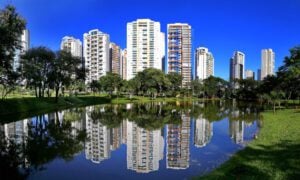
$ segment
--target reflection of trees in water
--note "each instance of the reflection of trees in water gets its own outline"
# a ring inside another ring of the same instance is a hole
[[[125,135],[126,127],[121,125],[124,120],[133,122],[139,127],[151,131],[163,128],[166,124],[173,125],[181,125],[183,116],[187,116],[191,118],[196,119],[200,117],[210,122],[222,120],[227,117],[231,121],[237,121],[252,122],[259,119],[259,111],[256,105],[235,103],[222,101],[215,101],[211,102],[187,102],[165,103],[157,102],[132,104],[129,106],[125,104],[121,105],[107,105],[93,106],[88,112],[86,108],[77,108],[66,110],[62,112],[57,112],[38,116],[32,120],[28,120],[28,128],[26,136],[23,143],[16,143],[12,140],[10,141],[2,137],[0,146],[1,150],[0,158],[1,172],[1,178],[3,173],[8,174],[13,178],[25,178],[30,171],[44,169],[43,165],[58,157],[62,158],[66,160],[71,160],[75,154],[83,150],[83,143],[86,138],[86,134],[84,130],[86,126],[86,114],[88,113],[88,117],[95,123],[99,123],[111,130],[110,134],[111,138],[109,143],[112,149],[117,149],[120,145],[121,141],[127,137],[119,137]],[[231,129],[239,129],[240,125],[235,125],[232,123]],[[20,166],[24,168],[24,171],[19,171]],[[0,132],[4,130],[0,124]]]
[[[0,147],[1,151],[0,156],[1,174],[1,178],[18,179],[25,178],[31,171],[44,169],[43,165],[58,157],[67,160],[72,160],[74,155],[83,149],[83,143],[85,139],[85,132],[82,130],[78,131],[75,136],[72,132],[74,130],[70,121],[65,121],[61,119],[58,119],[59,115],[57,111],[55,114],[44,115],[40,115],[28,122],[28,129],[27,136],[25,137],[23,142],[16,142],[15,138],[7,138],[5,137],[1,138],[1,142]],[[2,175],[2,171],[6,173]],[[49,117],[55,117],[52,119]]]

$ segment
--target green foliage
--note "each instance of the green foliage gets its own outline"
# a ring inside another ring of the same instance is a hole
[[[122,80],[120,76],[117,74],[109,72],[108,71],[106,75],[101,77],[100,80],[100,84],[104,91],[109,92],[110,96],[115,91],[117,94],[122,84]]]
[[[222,78],[211,76],[204,80],[204,85],[205,95],[210,98],[218,97],[219,98],[223,98],[225,95],[225,91],[227,87],[228,89],[228,82],[222,79]]]
[[[13,6],[8,5],[4,9],[0,9],[0,66],[0,84],[1,98],[3,99],[14,89],[18,79],[18,73],[13,70],[13,59],[15,55],[16,50],[21,49],[21,43],[19,39],[22,33],[25,28],[26,24],[25,20],[18,14]]]
[[[54,67],[52,67],[55,56],[54,52],[53,52],[49,49],[45,47],[37,47],[35,48],[30,49],[22,56],[21,65],[21,72],[24,79],[26,79],[27,85],[28,87],[33,88],[34,88],[36,96],[37,97],[44,97],[45,90],[46,88],[50,88],[50,82],[51,84],[50,76],[52,72],[53,68]]]

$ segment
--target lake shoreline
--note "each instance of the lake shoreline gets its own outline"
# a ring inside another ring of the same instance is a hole
[[[162,101],[166,102],[183,101],[191,101],[195,100],[202,101],[200,100],[206,101],[209,99],[189,98],[190,97],[184,98],[178,98],[174,97],[162,98],[150,99],[149,97],[135,96],[130,99],[125,97],[118,97],[120,98],[115,97],[111,98],[107,96],[73,96],[71,97],[60,97],[58,101],[59,102],[55,102],[55,97],[44,98],[28,97],[9,98],[4,100],[5,101],[0,101],[0,123],[4,123],[11,122],[15,120],[27,118],[32,116],[50,112],[64,110],[64,109],[80,107],[92,105],[111,104],[137,103],[156,102]],[[215,100],[220,100],[218,99],[212,99]]]
[[[263,122],[263,126],[260,130],[257,139],[252,141],[242,150],[233,155],[229,160],[216,169],[204,176],[197,178],[202,179],[297,179],[300,175],[300,159],[295,158],[299,152],[300,146],[300,110],[292,109],[287,109],[283,110],[279,110],[274,115],[273,112],[269,111],[262,112]]]

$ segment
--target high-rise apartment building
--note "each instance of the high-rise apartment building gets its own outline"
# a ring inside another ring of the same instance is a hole
[[[244,78],[245,66],[245,54],[239,51],[235,51],[232,58],[230,60],[230,79],[231,81],[235,79],[242,79]]]
[[[19,38],[20,42],[21,49],[16,50],[15,53],[13,64],[13,68],[15,72],[20,66],[20,61],[21,55],[25,54],[26,51],[29,50],[30,44],[30,39],[29,30],[25,29],[26,30],[23,30],[22,34]]]
[[[121,75],[121,57],[122,59],[121,54],[121,49],[119,45],[118,47],[118,45],[114,43],[110,43],[110,71],[113,73]]]
[[[86,79],[85,83],[87,84],[93,81],[94,80],[99,80],[100,77],[105,76],[108,71],[110,70],[109,53],[109,48],[110,40],[109,35],[102,32],[97,29],[94,29],[84,34],[83,38],[84,40],[83,48],[84,54],[84,63],[86,71]]]
[[[123,80],[124,78],[124,80],[128,78],[126,78],[127,76],[127,49],[123,49],[125,50],[122,50],[121,55],[121,76]]]
[[[250,79],[255,80],[255,73],[251,70],[246,70],[245,73],[245,77],[246,79]]]
[[[191,61],[191,49],[192,45],[191,40],[191,26],[187,24],[177,23],[173,24],[168,24],[168,72],[174,72],[180,74],[182,77],[182,86],[185,87],[190,87],[190,83],[192,78],[192,73],[191,75],[192,70]]]
[[[82,42],[80,40],[70,36],[66,36],[64,37],[63,37],[61,42],[60,49],[63,50],[70,52],[72,55],[73,56],[77,57],[82,58]]]
[[[209,77],[214,75],[214,58],[211,52],[208,51],[208,48],[202,47],[200,47],[196,49],[195,58],[195,78],[198,79],[203,80]]]
[[[274,75],[275,59],[275,54],[272,49],[262,49],[261,54],[261,79],[259,80],[263,80],[266,76],[270,75]]]
[[[161,32],[160,27],[160,23],[153,21],[149,19],[138,19],[135,21],[127,23],[127,66],[126,79],[128,80],[133,78],[139,72],[144,70],[148,68],[154,68],[162,70],[162,62],[164,58],[165,54],[165,49],[164,51],[165,44],[164,37],[164,33]]]

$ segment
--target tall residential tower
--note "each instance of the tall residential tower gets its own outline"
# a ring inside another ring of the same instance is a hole
[[[164,51],[165,44],[164,37],[164,33],[161,32],[160,27],[160,23],[153,21],[149,19],[138,19],[135,21],[127,23],[127,72],[126,78],[127,80],[131,79],[139,72],[144,70],[148,68],[154,68],[162,70],[162,65],[165,54],[165,49]]]
[[[168,24],[168,72],[174,72],[180,74],[182,77],[182,86],[185,87],[189,87],[192,78],[191,75],[192,70],[191,63],[191,49],[192,45],[191,40],[191,26],[187,24],[177,23],[173,24]]]
[[[230,60],[230,79],[231,81],[235,79],[244,79],[245,65],[245,54],[239,51],[235,51],[232,58]]]
[[[204,80],[205,79],[209,77],[214,75],[214,59],[212,53],[208,51],[208,48],[202,47],[198,47],[195,54],[195,66],[195,75],[196,79]]]
[[[274,70],[275,58],[275,54],[272,49],[263,49],[261,52],[261,73],[260,80],[263,80],[266,76],[270,75],[274,75]]]
[[[62,38],[60,49],[63,50],[70,52],[72,55],[73,56],[81,58],[82,56],[82,43],[79,39],[75,39],[75,38],[70,36],[66,36]]]
[[[23,55],[28,49],[29,51],[30,41],[29,30],[25,29],[26,30],[23,30],[22,34],[19,38],[20,42],[21,49],[17,49],[15,53],[13,64],[13,68],[15,72],[19,67],[20,65],[20,59],[22,54]]]
[[[121,75],[121,49],[119,45],[118,47],[118,45],[114,43],[110,43],[110,71],[113,73]]]
[[[99,80],[100,77],[105,76],[108,71],[110,70],[109,53],[109,46],[110,42],[109,35],[102,32],[97,29],[93,29],[95,30],[92,30],[87,33],[85,33],[83,38],[84,40],[84,57],[86,73],[86,85],[94,80]]]

